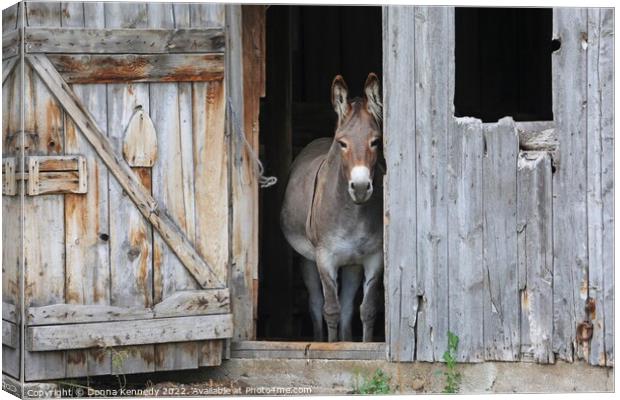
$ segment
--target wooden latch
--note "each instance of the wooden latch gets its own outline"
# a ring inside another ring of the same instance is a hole
[[[25,158],[26,173],[17,172],[16,157],[3,158],[3,195],[17,195],[17,181],[25,180],[26,194],[30,196],[49,194],[62,194],[66,193],[83,194],[87,192],[87,170],[85,157],[79,155],[72,155],[68,156],[29,156]]]

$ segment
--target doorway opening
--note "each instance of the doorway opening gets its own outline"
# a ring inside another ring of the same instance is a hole
[[[312,325],[308,308],[308,295],[299,269],[300,257],[289,246],[280,229],[279,216],[289,168],[293,159],[312,140],[322,137],[333,137],[337,117],[330,102],[330,91],[333,78],[340,73],[349,85],[350,97],[361,96],[364,83],[369,72],[374,72],[382,79],[382,20],[381,7],[286,6],[270,6],[266,12],[266,96],[261,100],[260,117],[260,157],[265,167],[265,174],[278,177],[278,184],[260,191],[259,208],[259,279],[257,340],[282,340],[311,341],[313,337]],[[353,329],[353,341],[362,341],[362,328],[359,314],[362,292],[361,285],[357,295]],[[383,323],[375,323],[374,341],[383,342],[385,337]],[[384,321],[383,308],[376,321]]]

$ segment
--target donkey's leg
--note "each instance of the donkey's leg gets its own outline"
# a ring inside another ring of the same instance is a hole
[[[364,294],[362,303],[360,309],[361,318],[363,326],[363,342],[371,342],[373,338],[373,331],[378,305],[380,284],[383,271],[383,252],[378,253],[370,256],[364,261],[364,273],[365,277],[364,284]]]
[[[340,323],[339,327],[340,331],[340,341],[352,341],[352,321],[353,317],[355,296],[362,280],[363,276],[363,271],[361,266],[355,265],[353,266],[347,266],[342,268],[341,283],[341,287],[339,297],[341,305],[340,319]]]
[[[312,321],[314,338],[315,341],[323,341],[323,318],[322,311],[324,303],[322,288],[319,274],[315,262],[302,257],[301,266],[302,277],[309,294],[309,309]]]
[[[319,250],[317,253],[317,265],[323,289],[324,300],[323,315],[327,324],[328,330],[328,342],[334,342],[338,340],[338,325],[340,314],[340,306],[338,296],[337,274],[339,267],[329,252]]]

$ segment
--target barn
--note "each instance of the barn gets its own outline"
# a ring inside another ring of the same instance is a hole
[[[561,361],[605,367],[614,366],[613,159],[614,131],[613,95],[614,9],[584,8],[528,9],[470,9],[408,6],[352,7],[255,6],[196,3],[21,2],[3,10],[2,126],[3,252],[2,331],[3,379],[18,384],[68,378],[189,370],[220,365],[223,359],[281,359],[382,360],[388,363],[442,362],[450,331],[460,338],[456,359],[463,363],[505,362],[551,364]],[[377,342],[311,343],[303,286],[295,267],[299,260],[283,239],[276,220],[292,158],[313,138],[332,135],[335,118],[329,102],[329,83],[338,72],[357,90],[370,70],[383,78],[383,149],[388,169],[384,178],[384,323],[376,328]]]

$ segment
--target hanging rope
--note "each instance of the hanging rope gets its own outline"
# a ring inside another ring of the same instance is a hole
[[[242,142],[247,150],[252,162],[253,170],[261,188],[266,188],[275,185],[277,182],[277,177],[273,176],[264,176],[264,167],[262,163],[249,142],[247,140],[242,128],[240,120],[237,115],[232,106],[232,101],[229,96],[227,99],[227,105],[229,114],[233,122],[234,133],[238,140]]]

